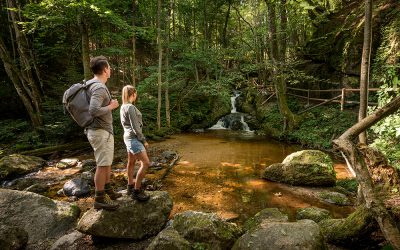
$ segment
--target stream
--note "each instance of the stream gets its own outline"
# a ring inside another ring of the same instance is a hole
[[[178,152],[181,158],[163,182],[162,190],[168,191],[172,197],[174,204],[172,215],[183,211],[190,210],[213,212],[226,219],[241,222],[253,216],[262,209],[275,207],[288,214],[290,220],[295,220],[296,210],[303,207],[315,206],[329,210],[335,219],[345,217],[354,210],[352,206],[339,206],[322,202],[313,194],[323,188],[308,188],[298,187],[267,181],[260,178],[263,169],[273,163],[281,162],[286,156],[301,149],[297,146],[286,145],[268,138],[262,137],[243,131],[219,130],[208,130],[207,132],[175,135],[166,141],[152,144],[156,146],[160,146]],[[344,164],[334,164],[338,179],[350,177],[350,173]]]

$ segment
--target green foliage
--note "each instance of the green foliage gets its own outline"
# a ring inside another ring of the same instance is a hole
[[[355,114],[349,111],[341,111],[337,104],[335,105],[323,106],[316,108],[305,114],[299,128],[291,133],[288,137],[291,140],[297,141],[304,145],[309,146],[317,145],[321,148],[328,149],[332,148],[332,139],[336,138],[354,124],[356,120]]]
[[[358,188],[358,183],[356,179],[354,178],[346,178],[348,179],[343,179],[337,180],[336,185],[341,187],[350,192],[355,193],[357,192]]]
[[[371,146],[375,147],[383,153],[385,154],[391,164],[393,164],[396,168],[400,169],[400,112],[398,111],[393,114],[381,120],[371,127],[371,132],[372,130],[374,140]],[[398,76],[393,73],[393,70],[389,70],[385,77],[387,80],[387,82],[381,86],[380,90],[378,93],[378,106],[373,108],[368,109],[370,113],[390,102],[393,98],[399,94],[399,83]]]
[[[283,121],[278,109],[277,105],[271,106],[268,110],[263,113],[263,129],[267,135],[291,141],[302,145],[306,147],[325,149],[332,149],[332,140],[340,135],[355,123],[356,119],[356,115],[349,111],[345,111],[341,112],[337,104],[327,106],[322,106],[315,108],[308,112],[302,114],[300,126],[290,131],[282,132]],[[290,98],[288,103],[291,110],[297,112],[301,110],[302,104]]]
[[[0,141],[4,143],[9,143],[18,139],[18,135],[24,131],[30,130],[31,128],[30,124],[27,121],[23,120],[3,120],[1,121],[0,122]]]
[[[381,38],[382,42],[377,50],[376,55],[374,61],[372,65],[372,80],[375,82],[384,83],[391,82],[396,76],[400,75],[400,18],[395,18],[387,25],[382,26],[381,34]],[[400,16],[400,10],[393,8],[391,15],[396,16]],[[394,85],[398,85],[394,83]]]

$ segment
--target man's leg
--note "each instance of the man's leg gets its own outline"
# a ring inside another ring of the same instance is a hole
[[[99,166],[96,168],[95,179],[95,199],[94,208],[99,209],[101,209],[114,210],[118,208],[118,204],[111,202],[108,197],[105,190],[106,182],[111,167],[109,166]]]
[[[95,187],[96,191],[104,191],[105,184],[107,180],[109,177],[107,179],[108,173],[108,167],[102,166],[98,166],[96,169],[94,183],[95,181]]]
[[[107,166],[109,167],[104,167],[107,169],[106,178],[104,189],[106,194],[113,200],[116,200],[117,198],[122,197],[122,194],[115,192],[111,185],[110,177],[111,175],[111,166]]]

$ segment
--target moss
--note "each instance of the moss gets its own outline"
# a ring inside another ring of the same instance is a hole
[[[247,220],[244,225],[243,229],[246,231],[252,230],[262,223],[263,220],[276,221],[281,221],[285,222],[288,221],[288,216],[280,212],[278,208],[266,208],[259,212],[253,217]]]
[[[378,228],[378,226],[371,212],[367,208],[363,207],[358,207],[357,210],[344,219],[330,219],[319,222],[319,224],[327,242],[334,244],[346,246],[346,247],[353,246],[360,246],[361,243],[368,245],[370,238],[370,234]]]
[[[347,191],[352,193],[356,193],[358,189],[358,183],[356,179],[354,178],[347,178],[345,179],[337,180],[336,185],[341,187],[345,189]]]
[[[334,192],[320,192],[319,195],[320,198],[330,203],[336,204],[339,205],[350,205],[350,203],[347,197],[344,195],[340,193]]]
[[[231,247],[236,239],[241,233],[240,229],[235,225],[224,221],[214,214],[191,211],[189,211],[175,215],[174,220],[172,225],[175,230],[187,240],[193,243],[198,243],[200,247],[204,246],[207,249],[223,249]]]
[[[304,219],[308,219],[312,220],[316,222],[319,222],[326,219],[329,219],[331,216],[329,211],[325,209],[314,207],[310,207],[306,208],[302,208],[297,211],[296,218],[298,220]]]

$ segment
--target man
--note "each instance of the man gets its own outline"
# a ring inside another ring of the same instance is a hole
[[[111,187],[110,182],[111,168],[114,152],[114,142],[112,118],[112,111],[120,105],[116,99],[112,99],[107,87],[106,86],[107,80],[110,78],[111,72],[110,66],[107,60],[104,56],[99,56],[91,59],[90,64],[94,77],[85,84],[88,84],[94,82],[89,88],[90,103],[89,112],[94,118],[93,122],[89,126],[85,128],[85,133],[94,151],[96,162],[96,171],[94,180],[95,184],[95,197],[94,208],[99,209],[116,210],[119,205],[112,201],[122,196],[123,195],[115,193]]]

